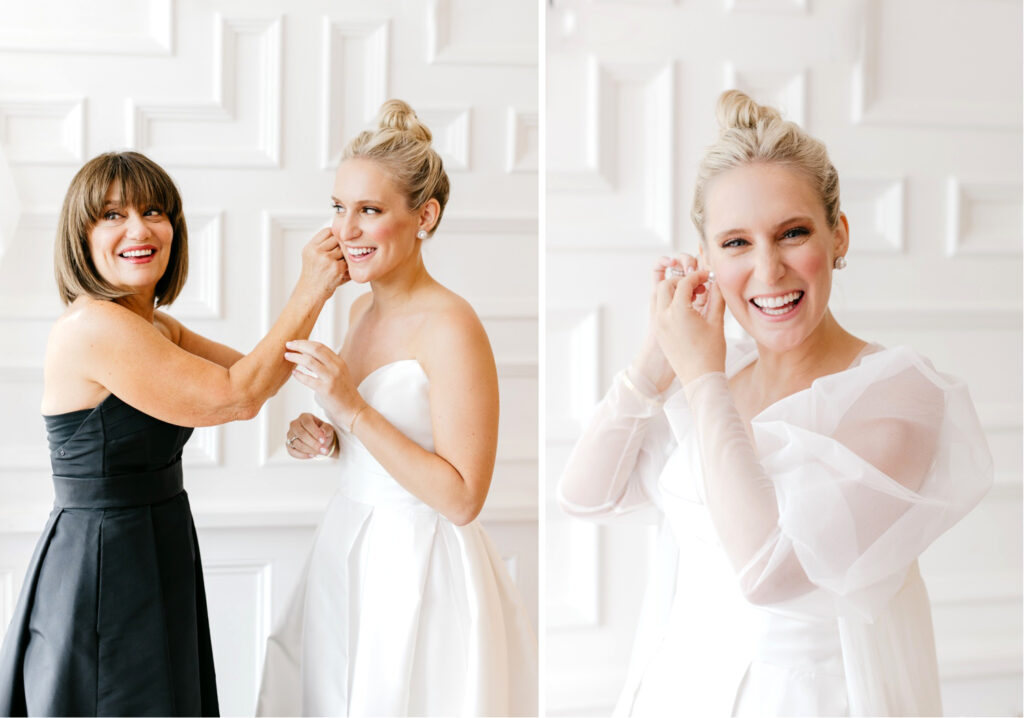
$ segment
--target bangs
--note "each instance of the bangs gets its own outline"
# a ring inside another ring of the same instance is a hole
[[[136,208],[141,213],[151,209],[159,209],[164,215],[173,216],[179,213],[179,195],[171,179],[160,167],[144,156],[132,152],[111,157],[98,181],[91,183],[85,203],[85,209],[91,223],[97,222],[102,215],[107,193],[111,186],[119,186],[121,194],[121,206]]]

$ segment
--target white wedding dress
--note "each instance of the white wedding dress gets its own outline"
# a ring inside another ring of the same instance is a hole
[[[399,485],[354,436],[336,427],[340,443],[339,490],[328,506],[303,575],[282,621],[269,638],[257,714],[282,716],[537,715],[537,643],[518,592],[493,544],[478,521],[459,528]],[[365,378],[358,389],[367,402],[412,440],[429,451],[434,451],[426,373],[414,358],[384,365]]]
[[[939,372],[911,349],[868,346],[847,370],[817,379],[809,388],[778,401],[753,418],[747,431],[734,407],[726,380],[758,358],[754,343],[729,343],[726,374],[708,374],[663,396],[620,373],[573,452],[559,486],[559,502],[571,515],[606,519],[653,504],[661,518],[658,547],[617,715],[940,715],[941,705],[929,601],[916,559],[927,546],[977,504],[993,481],[991,457],[965,384]],[[738,478],[757,490],[720,495]]]

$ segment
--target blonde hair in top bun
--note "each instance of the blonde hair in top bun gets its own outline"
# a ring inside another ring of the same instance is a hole
[[[720,132],[717,141],[708,148],[698,170],[691,216],[704,242],[705,204],[708,183],[718,174],[741,165],[760,162],[783,164],[802,172],[809,178],[821,198],[830,228],[834,229],[840,220],[838,175],[829,158],[823,143],[805,132],[795,123],[784,120],[775,108],[759,104],[739,90],[727,90],[719,96],[716,111]]]
[[[416,211],[432,198],[437,200],[440,207],[437,220],[429,232],[432,236],[439,223],[449,195],[449,182],[439,155],[431,146],[432,133],[417,117],[412,108],[402,100],[390,99],[383,104],[378,114],[376,129],[363,131],[347,144],[342,155],[342,161],[355,158],[372,160],[387,169],[392,175],[399,190],[406,195],[409,208]]]

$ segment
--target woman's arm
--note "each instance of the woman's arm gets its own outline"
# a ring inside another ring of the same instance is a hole
[[[642,489],[641,475],[658,471],[665,462],[670,445],[666,438],[647,441],[651,421],[662,413],[663,394],[676,376],[657,342],[652,322],[641,349],[628,368],[615,377],[611,388],[596,408],[585,431],[574,446],[558,485],[558,504],[568,513],[583,517],[601,517],[623,513],[646,504],[648,500]],[[660,257],[652,269],[651,313],[655,310],[657,290],[671,266],[687,273],[696,268],[696,260],[688,255],[676,257]]]
[[[316,391],[333,422],[342,427],[354,426],[354,434],[400,485],[458,525],[466,525],[478,516],[488,493],[496,455],[498,418],[498,395],[497,374],[487,336],[475,314],[467,305],[437,313],[423,329],[416,356],[430,380],[429,393],[435,452],[428,451],[410,439],[362,399],[352,381],[346,363],[325,345],[307,341],[290,342],[288,359],[316,373],[317,379],[295,370],[295,379]]]
[[[156,322],[161,322],[167,329],[172,341],[186,351],[223,367],[228,368],[245,356],[241,352],[191,331],[175,318],[161,311],[155,311]]]
[[[915,371],[905,371],[895,378],[866,388],[826,436],[824,425],[800,432],[789,426],[779,447],[765,445],[769,452],[777,448],[785,454],[766,469],[737,412],[724,373],[706,373],[684,386],[697,435],[704,469],[705,502],[722,545],[738,575],[745,596],[754,603],[773,604],[807,592],[816,585],[807,573],[818,574],[814,566],[805,567],[793,542],[795,533],[806,532],[800,540],[817,556],[814,560],[836,575],[850,569],[891,527],[923,498],[918,493],[933,465],[944,414],[944,393]],[[780,518],[778,485],[781,489],[788,514]],[[846,582],[852,589],[858,579]]]
[[[328,230],[321,230],[303,249],[303,270],[293,292],[273,327],[251,352],[226,367],[192,353],[184,347],[175,345],[153,324],[114,302],[88,301],[65,320],[52,348],[57,356],[75,357],[61,368],[74,370],[84,382],[95,382],[139,410],[167,422],[183,426],[205,426],[254,417],[262,405],[288,378],[291,366],[284,358],[284,343],[290,339],[308,336],[322,307],[345,276],[345,267],[337,241]],[[180,338],[187,347],[195,335],[185,331]],[[226,354],[215,350],[211,354],[226,361]]]
[[[646,504],[648,500],[643,490],[641,478],[645,472],[657,472],[664,463],[669,448],[667,439],[649,441],[649,430],[653,419],[662,413],[662,401],[655,388],[640,374],[628,369],[616,376],[612,386],[595,410],[586,429],[574,446],[558,485],[558,503],[568,513],[583,517],[602,517],[624,513]]]

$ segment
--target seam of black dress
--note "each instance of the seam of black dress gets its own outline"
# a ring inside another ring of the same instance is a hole
[[[103,574],[103,531],[106,512],[101,510],[98,532],[97,551],[97,566],[95,606],[96,606],[95,631],[96,636],[95,647],[96,655],[94,664],[96,668],[94,677],[95,681],[94,696],[95,703],[94,714],[99,715],[99,696],[101,645],[101,638],[100,625],[102,614],[101,598],[102,594],[101,586]]]

